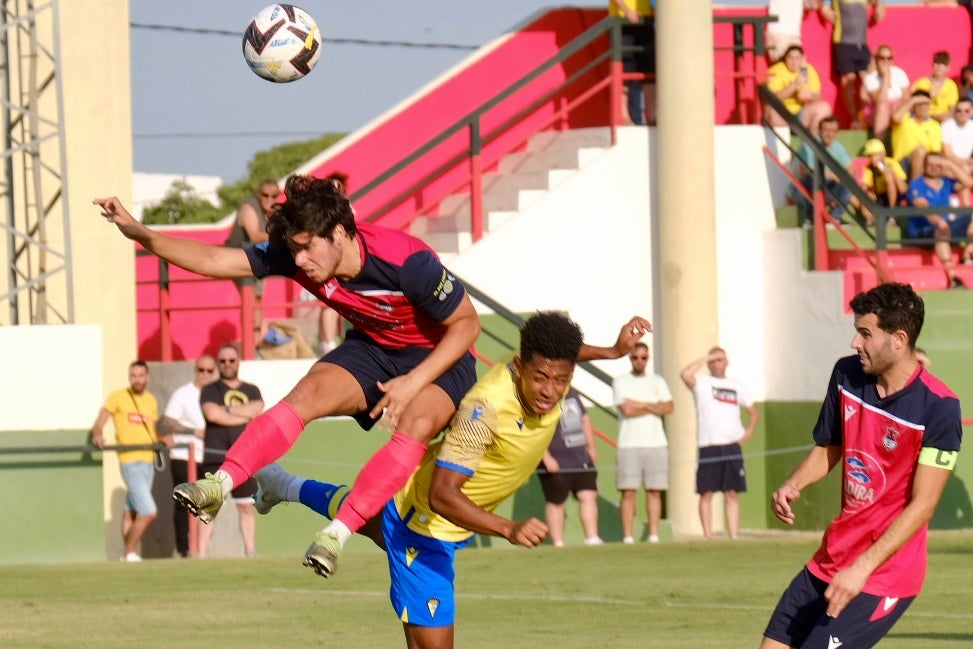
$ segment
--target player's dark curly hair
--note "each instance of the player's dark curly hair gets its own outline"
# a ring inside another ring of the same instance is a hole
[[[583,332],[577,324],[562,314],[554,311],[538,311],[525,321],[520,331],[520,356],[523,361],[530,361],[534,355],[553,360],[565,360],[576,361],[583,342]]]
[[[879,328],[888,333],[902,330],[908,335],[910,348],[914,349],[924,322],[924,301],[909,285],[901,283],[884,283],[866,292],[859,293],[850,301],[849,306],[858,318],[868,314],[876,314]]]
[[[301,175],[292,175],[286,181],[284,191],[287,198],[286,202],[278,205],[268,218],[268,235],[271,245],[276,248],[287,248],[292,237],[298,234],[307,233],[331,240],[336,226],[341,224],[349,236],[353,236],[357,231],[354,213],[348,200],[335,186],[330,180]]]

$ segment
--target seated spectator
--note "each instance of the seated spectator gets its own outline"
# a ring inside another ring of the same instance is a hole
[[[786,51],[782,60],[770,67],[767,72],[767,88],[777,96],[791,114],[797,116],[803,125],[813,134],[817,134],[820,120],[833,112],[829,104],[821,99],[821,86],[820,79],[814,67],[806,62],[803,49],[799,46],[791,45]],[[771,109],[765,111],[770,125],[775,127],[786,126],[786,120]]]
[[[942,151],[942,136],[940,123],[929,116],[931,101],[929,93],[923,90],[914,90],[909,100],[902,102],[894,111],[892,117],[892,153],[894,158],[898,160],[910,178],[914,179],[922,175],[922,163],[927,153]]]
[[[959,96],[958,88],[955,82],[949,78],[950,54],[945,51],[937,51],[933,57],[932,72],[930,76],[921,78],[914,83],[913,90],[924,90],[928,93],[932,101],[929,113],[931,117],[941,122],[950,116]]]
[[[903,98],[910,94],[910,81],[905,71],[894,64],[894,54],[890,45],[884,44],[878,47],[871,66],[863,81],[862,94],[865,115],[874,137],[884,141],[890,126],[892,113]]]
[[[825,203],[831,216],[840,223],[845,223],[843,216],[852,197],[850,190],[843,185],[831,169],[824,167],[823,187]],[[820,134],[817,138],[831,156],[844,168],[851,173],[852,160],[845,147],[837,138],[839,127],[838,121],[833,115],[822,119],[819,126]],[[813,190],[813,171],[815,164],[815,153],[807,143],[803,142],[797,154],[798,162],[797,174],[803,186],[810,194]],[[803,227],[813,227],[814,207],[799,190],[792,186],[788,193],[798,207]]]
[[[954,109],[954,115],[944,121],[941,126],[943,145],[943,152],[952,162],[965,166],[968,172],[973,173],[973,118],[973,100],[964,96],[959,99]]]
[[[864,156],[868,158],[868,165],[864,168],[861,182],[862,186],[873,200],[886,207],[894,207],[898,205],[900,198],[904,198],[908,190],[907,175],[897,160],[888,156],[884,145],[881,140],[873,138],[867,141],[862,152]],[[874,224],[874,215],[868,210],[862,207],[862,212],[868,224]]]
[[[944,268],[949,288],[966,288],[965,284],[957,275],[952,258],[952,239],[966,239],[962,256],[964,264],[973,263],[973,227],[970,216],[945,213],[913,216],[909,218],[905,239],[935,239],[934,249]],[[953,163],[941,154],[929,153],[924,160],[923,174],[910,183],[908,193],[910,203],[917,207],[949,207],[953,193],[959,193],[962,205],[969,205],[969,190],[973,181],[964,167]],[[952,174],[954,178],[948,177],[943,173]]]

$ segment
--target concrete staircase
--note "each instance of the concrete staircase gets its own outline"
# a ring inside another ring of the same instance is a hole
[[[496,170],[483,176],[483,195],[484,233],[492,232],[539,200],[603,154],[611,145],[609,128],[590,128],[565,131],[541,132],[532,137],[524,151],[510,154],[501,159]],[[471,201],[468,193],[448,195],[442,202],[437,216],[420,218],[413,222],[411,233],[421,238],[447,260],[473,245],[471,230]]]

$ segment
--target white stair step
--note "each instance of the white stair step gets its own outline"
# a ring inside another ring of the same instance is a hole
[[[554,149],[598,147],[611,147],[611,131],[606,128],[589,128],[587,129],[576,129],[564,131],[546,131],[535,134],[528,142],[527,149],[530,152],[542,151]]]

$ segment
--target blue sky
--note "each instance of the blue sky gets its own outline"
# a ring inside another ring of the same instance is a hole
[[[290,84],[272,84],[253,75],[243,61],[239,36],[205,35],[133,28],[131,32],[132,98],[134,163],[135,171],[216,175],[231,183],[245,175],[246,165],[255,152],[286,142],[313,137],[324,132],[351,132],[398,103],[469,54],[461,50],[327,44],[328,37],[340,38],[481,45],[548,6],[607,6],[607,2],[555,2],[540,0],[494,0],[476,2],[424,0],[337,3],[320,0],[298,0],[297,4],[314,16],[326,39],[322,57],[310,76]],[[131,1],[130,22],[235,31],[241,34],[254,14],[268,3],[261,0],[170,0],[155,2]],[[765,1],[723,0],[717,4],[767,5]]]

